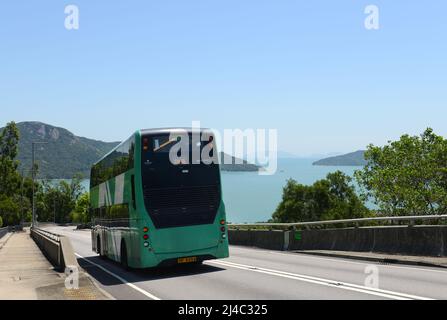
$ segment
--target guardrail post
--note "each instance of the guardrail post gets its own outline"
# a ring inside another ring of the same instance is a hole
[[[283,251],[288,251],[290,242],[290,235],[291,231],[284,231],[284,242]]]

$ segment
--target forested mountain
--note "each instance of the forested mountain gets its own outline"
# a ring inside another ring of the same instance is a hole
[[[31,168],[32,156],[32,142],[45,142],[45,144],[36,144],[35,148],[35,158],[39,168],[38,178],[51,179],[55,179],[72,178],[75,174],[80,173],[86,178],[89,178],[91,165],[119,144],[119,142],[105,142],[77,136],[66,129],[39,122],[22,122],[17,124],[20,132],[19,151],[18,159],[20,162],[19,170],[24,170],[25,175],[29,174]],[[245,162],[242,164],[235,164],[235,158],[233,158],[233,164],[223,164],[221,167],[222,171],[258,171],[258,166]],[[223,152],[219,155],[223,160]]]
[[[85,177],[89,177],[89,172],[91,165],[105,154],[116,146],[120,142],[104,142],[76,136],[68,130],[39,122],[22,122],[17,124],[20,132],[19,151],[18,159],[20,162],[20,166],[19,170],[29,171],[31,169],[32,155],[32,142],[46,142],[46,144],[36,144],[35,157],[39,167],[39,178],[71,178],[77,173],[82,173]]]

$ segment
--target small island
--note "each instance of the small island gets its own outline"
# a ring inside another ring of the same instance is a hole
[[[220,151],[220,165],[221,171],[232,172],[258,172],[261,167],[257,165],[249,163],[245,160],[242,160],[224,153]],[[232,158],[231,159],[231,164],[225,164],[224,161],[224,156]],[[236,164],[239,163],[241,164]]]
[[[366,161],[364,157],[365,152],[364,150],[360,150],[354,152],[342,155],[325,158],[317,161],[313,163],[313,165],[318,166],[365,166],[367,162]]]

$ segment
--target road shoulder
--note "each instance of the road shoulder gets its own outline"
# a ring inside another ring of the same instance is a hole
[[[417,256],[390,254],[367,252],[338,251],[323,250],[301,250],[292,252],[296,253],[328,257],[351,259],[368,261],[386,264],[398,264],[422,266],[430,267],[447,268],[447,257],[439,257]]]

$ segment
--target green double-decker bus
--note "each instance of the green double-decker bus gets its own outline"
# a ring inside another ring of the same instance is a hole
[[[214,137],[211,131],[204,129],[200,130],[200,136],[208,136],[207,141],[195,141],[193,129],[174,128],[139,130],[96,163],[91,168],[90,196],[93,224],[91,233],[92,239],[92,250],[100,255],[121,263],[124,267],[143,268],[189,263],[200,263],[205,260],[228,257],[228,237],[225,210],[222,194],[219,163],[192,159],[193,153],[198,154],[214,143]],[[185,135],[189,141],[189,152],[183,161],[172,162],[169,155],[171,147],[179,142],[179,135]],[[210,150],[211,157],[217,157],[217,151],[215,147]],[[171,138],[178,133],[177,139]]]

